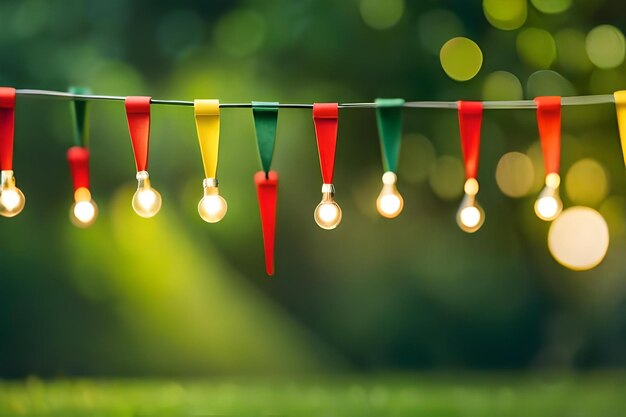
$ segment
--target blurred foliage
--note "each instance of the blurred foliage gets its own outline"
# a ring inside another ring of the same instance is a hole
[[[532,205],[543,175],[533,111],[486,111],[481,152],[481,202],[488,216],[484,228],[474,236],[459,231],[453,219],[464,184],[456,113],[444,110],[407,110],[399,187],[405,197],[405,212],[394,222],[378,218],[374,206],[382,172],[373,110],[342,110],[334,181],[345,220],[332,234],[318,229],[312,219],[321,183],[311,113],[301,110],[280,111],[274,168],[281,173],[276,278],[264,277],[261,236],[252,174],[259,169],[250,110],[223,111],[219,170],[220,190],[229,203],[229,213],[221,224],[207,225],[198,218],[195,206],[202,195],[202,170],[191,108],[153,106],[150,169],[153,185],[163,193],[164,211],[149,222],[134,215],[129,206],[135,171],[122,103],[91,103],[92,189],[101,217],[90,230],[75,230],[66,219],[72,195],[64,151],[72,144],[69,105],[65,100],[18,98],[14,172],[28,200],[26,210],[14,220],[0,219],[0,376],[74,374],[141,375],[303,371],[313,369],[569,368],[626,365],[626,285],[624,172],[613,105],[564,108],[563,174],[581,158],[599,164],[606,181],[602,195],[589,184],[570,196],[563,190],[565,206],[582,201],[601,211],[610,225],[611,245],[604,263],[590,272],[574,273],[555,264],[546,247],[548,225],[535,219]],[[164,1],[0,1],[0,85],[61,90],[82,84],[103,95],[146,95],[170,99],[218,98],[225,103],[269,99],[286,102],[369,101],[376,97],[403,97],[408,100],[515,99],[554,94],[606,94],[626,87],[623,34],[626,17],[621,1],[464,1],[350,0],[164,2]],[[500,157],[511,150],[527,154],[533,162],[534,183],[522,199],[514,200],[500,192],[495,174]],[[455,37],[468,38],[478,47],[482,58],[466,82],[453,81],[441,67],[440,47]]]
[[[306,417],[330,415],[353,416],[462,416],[473,417],[485,416],[522,417],[526,416],[565,417],[573,415],[601,415],[609,417],[621,416],[626,403],[623,393],[625,388],[623,377],[617,374],[591,374],[581,378],[548,376],[518,377],[508,375],[475,376],[459,375],[432,375],[428,374],[411,377],[383,377],[359,379],[347,378],[310,378],[304,381],[277,379],[226,379],[221,381],[167,382],[156,380],[138,381],[120,380],[60,380],[46,383],[32,377],[23,383],[0,383],[0,411],[1,415],[56,416],[166,416],[211,415],[245,416],[254,415],[296,415]]]

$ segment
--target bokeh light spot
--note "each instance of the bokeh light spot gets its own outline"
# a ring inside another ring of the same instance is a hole
[[[424,49],[435,55],[439,54],[441,48],[446,41],[454,37],[461,36],[464,34],[464,27],[463,23],[459,17],[449,10],[443,9],[434,9],[424,13],[419,17],[417,25],[418,35],[420,41]]]
[[[595,210],[587,207],[576,206],[563,211],[559,217],[551,224],[548,237],[548,244],[551,254],[558,263],[570,269],[579,271],[592,269],[603,260],[607,252],[609,244],[609,232],[607,224],[602,215]]]
[[[566,191],[569,197],[575,204],[595,206],[601,203],[608,193],[608,179],[605,169],[596,161],[590,158],[586,158],[578,161],[570,167],[566,175],[565,186]]]
[[[440,198],[446,200],[454,200],[460,197],[463,191],[464,177],[464,168],[462,162],[457,158],[450,156],[442,156],[437,160],[435,165],[431,171],[429,179],[430,185],[434,193]]]
[[[569,9],[572,4],[572,0],[531,0],[531,2],[535,8],[541,12],[548,14],[554,14],[561,13]]]
[[[263,17],[255,11],[246,9],[238,9],[223,16],[218,22],[215,28],[215,36],[217,44],[221,49],[230,54],[237,57],[248,55],[256,51],[264,42],[266,31],[266,23]]]
[[[483,85],[482,95],[484,100],[519,100],[523,98],[523,89],[520,81],[514,74],[504,71],[496,71],[487,76]]]
[[[418,134],[411,134],[404,137],[402,145],[402,151],[400,155],[399,170],[399,174],[403,181],[413,184],[421,183],[427,179],[434,165],[436,158],[435,150],[431,142],[425,136]]]
[[[532,162],[529,157],[522,153],[518,152],[509,152],[502,156],[498,163],[496,170],[496,181],[501,191],[507,196],[515,198],[526,196],[530,191],[534,181],[534,168]]]
[[[586,37],[586,46],[587,54],[592,63],[598,67],[606,69],[610,68],[614,68],[620,65],[624,60],[626,52],[626,42],[623,33],[616,27],[609,25],[601,25],[591,30]]]
[[[535,72],[529,76],[526,87],[528,97],[535,97],[547,95],[566,96],[575,95],[576,90],[570,82],[560,74],[551,70],[541,70]]]
[[[527,0],[483,0],[483,10],[486,18],[493,27],[504,30],[513,30],[522,26],[526,20],[527,16]]]
[[[605,200],[600,207],[599,211],[607,222],[609,229],[610,235],[614,237],[622,237],[626,235],[626,218],[624,214],[626,211],[626,198],[623,196],[611,196]]]
[[[404,0],[360,0],[360,13],[365,23],[372,28],[381,30],[390,28],[397,24],[404,12]]]
[[[556,44],[554,39],[548,31],[542,29],[532,28],[528,28],[521,31],[518,35],[516,41],[517,52],[524,62],[533,67],[541,69],[548,69],[556,59]]]
[[[478,45],[470,39],[463,37],[456,37],[446,42],[441,49],[440,54],[440,60],[442,67],[448,76],[453,79],[459,81],[466,81],[472,79],[479,71],[482,65],[483,59],[482,51]]]
[[[586,52],[585,34],[575,29],[566,29],[556,33],[555,38],[557,49],[557,59],[560,65],[565,71],[577,74],[585,74],[593,68],[593,65],[589,59]]]

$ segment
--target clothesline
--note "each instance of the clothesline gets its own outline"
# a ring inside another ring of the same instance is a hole
[[[16,96],[51,97],[70,100],[93,101],[124,101],[126,97],[120,96],[85,94],[77,94],[66,92],[48,90],[26,89],[16,89]],[[562,97],[561,106],[569,106],[607,104],[615,104],[614,95],[588,95],[581,96]],[[534,100],[516,100],[512,101],[482,101],[483,109],[536,109],[537,105]],[[457,101],[408,101],[404,103],[404,107],[411,108],[440,109],[458,109]],[[193,107],[194,101],[176,100],[152,99],[150,104],[163,105],[188,106]],[[361,103],[340,103],[338,108],[376,108],[376,102],[363,102]],[[313,103],[278,103],[277,108],[313,108]],[[220,103],[219,108],[251,108],[253,103]]]

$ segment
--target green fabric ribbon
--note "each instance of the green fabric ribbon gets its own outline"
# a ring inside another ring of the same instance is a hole
[[[380,99],[375,99],[377,120],[384,170],[389,171],[396,172],[399,157],[402,133],[402,108],[405,102],[403,99]]]
[[[278,102],[258,102],[252,101],[252,107],[256,133],[257,145],[262,167],[267,176],[270,170],[275,146],[278,114]]]
[[[88,147],[89,137],[88,106],[88,101],[84,100],[72,100],[70,105],[74,129],[73,130],[74,142],[76,146]],[[81,87],[70,87],[69,92],[72,94],[91,94],[92,92],[89,88]]]

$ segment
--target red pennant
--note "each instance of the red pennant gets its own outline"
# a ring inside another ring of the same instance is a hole
[[[466,179],[475,178],[477,177],[479,157],[482,116],[483,106],[481,102],[458,101],[458,109],[460,132],[464,162],[465,162]]]
[[[265,171],[260,171],[255,174],[254,180],[257,188],[264,243],[266,271],[269,276],[274,275],[274,256],[275,240],[276,218],[277,197],[278,175],[276,171],[271,171],[266,175]]]
[[[534,100],[537,106],[537,119],[540,138],[544,160],[546,175],[552,173],[559,173],[560,167],[561,122],[561,97],[557,96],[547,96],[543,97],[538,97]]]
[[[15,107],[16,91],[14,88],[0,87],[0,170],[12,170],[14,134],[14,119]]]
[[[75,146],[69,149],[67,153],[67,158],[69,163],[71,175],[73,180],[74,190],[81,188],[89,188],[89,162],[90,154],[89,150],[83,147]]]
[[[130,96],[126,98],[125,104],[129,128],[137,171],[146,171],[148,166],[149,132],[150,134],[150,109],[151,97],[139,96]]]
[[[338,103],[314,103],[313,108],[313,116],[316,134],[318,150],[323,181],[326,184],[332,184],[334,172],[334,166],[338,125]]]

